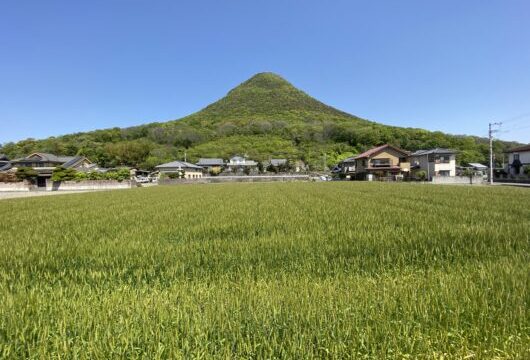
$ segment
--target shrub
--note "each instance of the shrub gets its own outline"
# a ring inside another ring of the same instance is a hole
[[[426,171],[422,170],[420,170],[416,172],[416,176],[419,180],[424,181],[427,179],[427,175]]]
[[[7,183],[11,182],[15,182],[19,181],[15,173],[11,172],[7,172],[3,173],[0,173],[0,182],[4,182]]]

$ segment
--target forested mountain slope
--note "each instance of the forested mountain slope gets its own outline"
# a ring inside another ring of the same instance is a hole
[[[470,136],[460,136],[409,128],[393,127],[362,119],[331,107],[311,97],[276,74],[270,73],[260,73],[231,90],[225,97],[197,112],[181,119],[162,123],[154,123],[122,129],[116,128],[79,133],[40,140],[29,139],[0,146],[0,152],[14,158],[36,151],[68,155],[84,155],[103,166],[131,165],[149,169],[160,163],[183,158],[186,151],[188,160],[194,161],[200,157],[216,157],[227,158],[235,154],[246,155],[256,160],[265,160],[271,157],[286,157],[294,160],[301,159],[315,169],[323,168],[324,158],[329,166],[341,159],[383,143],[390,143],[408,150],[437,147],[444,147],[459,150],[458,162],[486,162],[488,148],[486,139]],[[495,141],[495,150],[500,160],[502,152],[517,143]]]

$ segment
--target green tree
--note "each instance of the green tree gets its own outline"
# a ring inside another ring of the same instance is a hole
[[[37,171],[30,167],[18,167],[16,171],[16,177],[21,181],[25,180],[33,182],[37,176],[38,175]]]

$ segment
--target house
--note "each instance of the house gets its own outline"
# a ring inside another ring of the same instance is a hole
[[[523,174],[523,170],[525,166],[530,166],[530,144],[522,146],[507,151],[508,157],[507,173],[514,175],[518,175]]]
[[[392,145],[386,144],[368,150],[355,157],[355,175],[356,179],[363,179],[372,180],[373,178],[380,179],[398,179],[399,177],[408,176],[410,172],[410,164],[408,159],[410,154],[406,151]]]
[[[0,171],[6,170],[10,168],[11,167],[10,164],[9,158],[4,154],[0,154]]]
[[[289,165],[289,163],[287,159],[270,159],[267,161],[263,162],[263,168],[268,171],[276,169],[280,171],[284,171],[288,169],[285,168]]]
[[[348,177],[349,177],[351,178],[355,176],[356,164],[355,156],[344,159],[338,164],[338,169],[337,173],[344,174]]]
[[[168,163],[162,164],[155,167],[155,169],[159,171],[160,174],[167,174],[165,175],[178,174],[184,171],[184,179],[193,179],[202,178],[203,174],[203,168],[194,164],[183,161],[174,161]]]
[[[97,169],[97,165],[92,163],[90,160],[83,156],[63,156],[46,153],[35,152],[23,158],[13,160],[9,163],[13,170],[22,167],[29,167],[34,169],[37,173],[37,187],[45,187],[47,179],[51,178],[53,171],[58,167],[62,167],[68,169],[74,169],[78,171],[89,171]]]
[[[257,162],[244,158],[246,157],[237,156],[233,156],[229,161],[226,166],[227,166],[227,171],[235,173],[243,172],[247,173],[254,172],[257,170]]]
[[[210,172],[221,173],[225,166],[225,163],[223,159],[217,158],[200,158],[196,165],[202,168],[205,172]]]
[[[435,149],[423,150],[417,150],[410,155],[410,161],[412,165],[412,169],[416,171],[421,170],[426,172],[427,179],[430,180],[435,176],[456,176],[456,152],[450,149],[436,148]]]

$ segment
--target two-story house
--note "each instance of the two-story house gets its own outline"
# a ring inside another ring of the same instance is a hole
[[[507,173],[514,175],[518,175],[523,174],[523,170],[525,166],[530,166],[530,144],[522,146],[507,151],[508,157],[508,164]]]
[[[436,176],[456,176],[456,152],[450,149],[436,148],[435,149],[423,150],[418,150],[412,153],[410,157],[410,161],[412,165],[412,169],[425,171],[428,180],[430,180]]]
[[[410,172],[409,152],[389,144],[385,144],[366,151],[355,157],[355,173],[357,179],[366,179],[370,180],[376,178],[384,178],[395,179],[402,176],[408,176]]]

